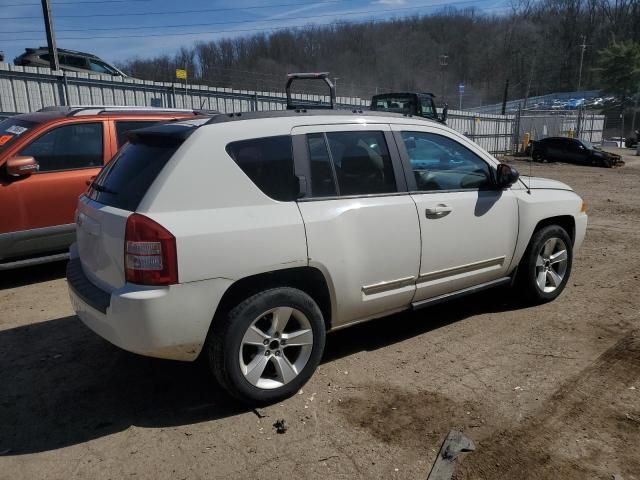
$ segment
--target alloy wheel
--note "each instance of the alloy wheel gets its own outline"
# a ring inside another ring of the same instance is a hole
[[[536,259],[536,282],[539,289],[545,293],[550,293],[556,290],[562,283],[566,275],[568,263],[568,253],[566,244],[561,238],[553,237],[547,240],[542,247]]]
[[[272,389],[280,387],[290,382],[297,377],[307,364],[313,349],[313,332],[310,321],[303,312],[294,308],[281,306],[263,313],[252,322],[245,333],[242,340],[239,353],[239,362],[241,371],[247,381],[256,387],[263,389]]]

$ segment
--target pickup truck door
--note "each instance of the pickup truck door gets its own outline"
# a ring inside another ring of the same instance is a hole
[[[292,130],[297,173],[307,180],[308,192],[298,203],[306,228],[309,265],[322,271],[331,284],[337,314],[332,326],[337,327],[375,317],[379,317],[408,307],[413,299],[420,258],[420,233],[415,204],[407,190],[402,166],[389,125],[385,124],[326,125],[297,127]]]
[[[393,125],[394,134],[405,165],[407,181],[418,210],[422,244],[420,269],[414,302],[430,299],[467,288],[499,280],[507,275],[516,244],[518,231],[518,203],[510,189],[500,190],[494,186],[495,163],[472,142],[447,130],[431,127],[411,125]]]

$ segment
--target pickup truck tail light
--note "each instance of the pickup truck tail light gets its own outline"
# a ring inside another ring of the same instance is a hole
[[[143,285],[169,285],[178,283],[178,272],[176,242],[175,237],[166,229],[146,216],[135,213],[127,218],[125,237],[125,261],[126,281]]]

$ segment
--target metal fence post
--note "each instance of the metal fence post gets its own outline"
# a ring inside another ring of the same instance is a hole
[[[522,110],[522,106],[523,105],[519,104],[518,109],[512,121],[512,153],[518,153],[519,140],[521,136],[520,133],[521,118]]]

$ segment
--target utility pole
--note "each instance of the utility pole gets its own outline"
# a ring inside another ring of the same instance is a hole
[[[583,35],[582,38],[581,51],[579,69],[579,76],[578,80],[577,91],[579,92],[581,88],[581,79],[583,67],[583,62],[585,51],[587,47],[586,42],[586,35]]]
[[[446,99],[445,90],[445,70],[448,64],[448,55],[443,54],[439,56],[439,62],[441,69],[441,94],[443,99],[443,103]]]
[[[507,114],[506,113],[506,107],[508,95],[509,83],[509,79],[506,79],[505,87],[503,97],[501,113],[503,115]]]
[[[53,28],[50,5],[49,0],[41,0],[47,40],[50,60],[50,69],[56,71],[60,69],[59,64],[57,50]]]

